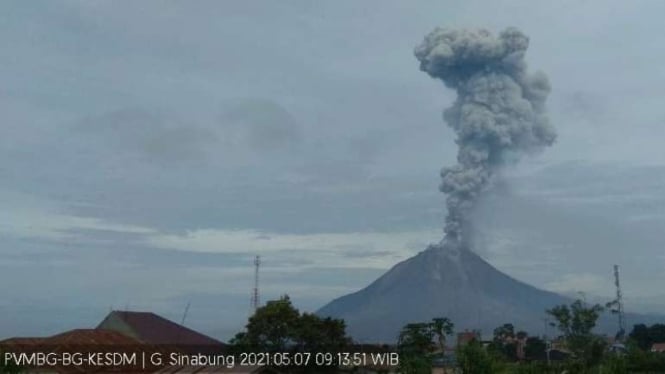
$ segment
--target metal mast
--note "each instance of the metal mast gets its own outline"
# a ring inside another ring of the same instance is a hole
[[[191,302],[188,302],[184,311],[181,321],[181,325],[184,326],[187,315],[191,304]]]
[[[259,306],[259,274],[260,260],[260,256],[257,255],[254,260],[255,269],[254,284],[251,301],[251,308],[252,308],[254,312]]]
[[[612,312],[617,314],[618,318],[619,330],[616,337],[618,339],[623,339],[625,332],[625,318],[622,297],[622,292],[620,287],[619,266],[614,264],[614,274],[616,290],[616,299],[614,302],[615,309],[612,310]]]

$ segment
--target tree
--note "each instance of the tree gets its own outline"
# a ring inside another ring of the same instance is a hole
[[[499,359],[510,361],[517,361],[517,345],[515,342],[515,329],[513,324],[509,323],[506,323],[494,329],[493,334],[493,339],[488,348],[491,353]]]
[[[342,351],[351,343],[345,332],[345,324],[343,320],[319,317],[314,314],[305,313],[301,314],[292,304],[288,295],[284,295],[280,299],[267,302],[265,306],[258,308],[253,316],[249,318],[245,331],[237,333],[230,343],[232,352],[286,352],[290,351],[319,352],[328,352],[333,353]]]
[[[627,372],[634,373],[640,372],[641,373],[662,373],[665,366],[665,356],[661,353],[646,351],[637,346],[638,345],[632,340],[627,343],[628,348],[628,352],[625,358],[626,360]]]
[[[531,361],[539,360],[546,357],[546,348],[547,350],[546,342],[541,339],[537,337],[528,337],[526,341],[525,352],[525,356],[526,360]]]
[[[242,340],[240,343],[247,347],[260,351],[275,352],[285,351],[288,345],[293,344],[293,338],[299,322],[299,311],[294,308],[288,295],[284,295],[278,300],[268,301],[265,306],[258,308],[253,316],[250,317],[244,335],[241,335]]]
[[[421,352],[425,353],[430,352],[434,333],[429,323],[410,323],[403,327],[399,335],[398,342],[398,347],[402,347],[402,350],[416,352]]]
[[[514,325],[510,323],[506,323],[494,329],[493,336],[495,341],[499,341],[503,342],[514,337]]]
[[[446,342],[446,336],[451,335],[453,332],[454,325],[448,318],[445,317],[441,318],[435,318],[432,320],[431,327],[435,335],[436,335],[440,350],[441,350],[442,354],[445,354]]]
[[[471,342],[457,347],[457,362],[462,374],[489,374],[493,373],[493,362],[491,358],[478,340],[473,339]]]
[[[453,331],[454,325],[448,318],[443,317],[439,318],[435,318],[430,322],[414,323],[410,323],[404,326],[401,331],[398,338],[398,351],[400,354],[400,362],[399,369],[401,373],[417,374],[424,373],[430,373],[432,365],[432,354],[433,340],[435,337],[442,355],[445,355],[446,340],[446,336],[451,335]]]
[[[636,324],[633,328],[629,335],[629,338],[636,343],[639,348],[645,350],[649,350],[654,343],[661,343],[665,342],[665,324],[655,324],[649,327],[643,324]]]
[[[410,374],[421,374],[430,373],[432,365],[429,353],[431,352],[432,342],[434,334],[430,323],[409,323],[402,328],[399,335],[397,349],[400,355],[399,368],[399,373]]]
[[[636,324],[633,328],[629,335],[630,339],[635,342],[640,349],[645,350],[649,349],[653,343],[650,336],[649,332],[649,328],[644,324]]]
[[[293,340],[295,341],[297,350],[305,352],[326,352],[333,353],[342,352],[346,346],[350,343],[350,339],[346,337],[345,328],[345,324],[343,320],[328,318],[320,318],[314,314],[304,313],[300,316]]]
[[[5,360],[5,356],[1,350],[0,352],[0,373],[13,374],[17,374],[22,372],[21,368],[14,363],[13,362],[9,362]]]
[[[581,363],[584,369],[599,362],[602,356],[605,346],[604,341],[592,333],[601,312],[605,309],[597,304],[590,306],[580,300],[576,300],[570,306],[563,304],[546,311],[551,316],[557,321],[551,324],[557,327],[564,337],[568,348]]]

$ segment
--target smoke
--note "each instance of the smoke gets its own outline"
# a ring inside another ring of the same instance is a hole
[[[528,37],[515,28],[508,28],[496,36],[485,30],[453,30],[437,28],[425,37],[424,41],[415,50],[415,55],[420,62],[420,69],[434,78],[440,79],[448,87],[456,90],[457,98],[453,105],[444,111],[444,120],[456,132],[458,148],[457,165],[442,169],[440,190],[446,194],[447,214],[444,231],[446,242],[467,243],[468,217],[479,195],[489,187],[496,172],[509,160],[515,160],[521,155],[538,151],[554,142],[556,135],[545,113],[545,102],[551,88],[545,74],[538,72],[528,75],[524,57],[529,42]]]

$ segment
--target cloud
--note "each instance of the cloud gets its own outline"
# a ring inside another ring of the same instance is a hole
[[[564,274],[559,278],[550,282],[546,286],[546,288],[552,291],[561,293],[572,294],[580,292],[587,294],[602,295],[606,295],[611,292],[613,283],[611,277],[602,277],[596,274],[586,273],[581,273],[579,274]]]
[[[431,230],[379,232],[322,233],[308,234],[288,234],[273,232],[269,233],[253,230],[217,230],[207,229],[189,231],[182,235],[152,235],[146,238],[146,244],[152,247],[194,252],[244,254],[258,254],[296,261],[304,259],[311,261],[311,266],[320,267],[355,267],[384,269],[414,253],[413,242],[423,243],[422,250],[429,239],[434,243],[440,235],[440,230]]]
[[[662,28],[663,2],[637,7],[625,2],[590,1],[570,7],[531,1],[503,2],[490,11],[482,1],[450,3],[425,0],[417,7],[398,1],[379,1],[359,8],[354,2],[292,3],[210,2],[203,4],[142,2],[131,12],[113,2],[68,1],[64,3],[1,2],[2,32],[0,106],[4,121],[0,129],[0,190],[1,282],[10,284],[0,328],[3,334],[31,335],[96,324],[111,306],[129,305],[179,317],[189,295],[204,289],[209,305],[194,305],[192,321],[205,320],[198,328],[205,332],[223,328],[234,333],[243,321],[252,280],[251,257],[258,252],[265,256],[265,279],[272,293],[295,288],[305,296],[294,300],[309,305],[363,287],[391,265],[438,239],[445,207],[437,191],[439,167],[455,161],[452,132],[441,123],[441,109],[454,98],[415,69],[411,47],[434,25],[486,27],[496,31],[513,24],[531,35],[530,65],[547,71],[553,83],[550,112],[561,136],[557,145],[537,161],[542,165],[561,165],[513,179],[508,189],[521,198],[489,206],[485,223],[496,235],[487,234],[485,257],[518,278],[543,287],[559,280],[562,267],[569,274],[606,274],[617,261],[625,275],[626,294],[660,299],[662,239],[663,169],[637,169],[635,165],[663,163],[663,78],[658,38],[643,38]],[[561,162],[572,160],[608,162],[605,174],[596,162],[581,168]],[[242,308],[235,318],[218,319]],[[616,164],[630,160],[628,169]]]
[[[31,206],[28,198],[24,205],[17,205],[18,201],[10,202],[4,199],[20,198],[26,195],[11,193],[0,193],[0,200],[6,208],[0,211],[0,233],[6,236],[27,239],[36,239],[56,241],[64,241],[78,236],[73,230],[84,230],[145,235],[155,233],[153,229],[127,224],[110,222],[97,218],[76,216],[59,213],[54,205],[46,203],[42,206]]]
[[[176,116],[172,115],[153,113],[137,108],[124,108],[94,116],[89,116],[79,121],[72,127],[73,131],[83,136],[79,144],[89,146],[91,141],[98,148],[106,148],[105,157],[113,157],[128,151],[140,156],[145,160],[165,165],[187,161],[201,159],[217,140],[217,134],[209,129],[194,123],[185,124],[178,120]]]
[[[294,147],[302,140],[301,127],[293,115],[282,106],[272,100],[261,98],[246,98],[226,102],[219,120],[223,133],[224,143],[231,146],[249,146],[253,149],[260,152],[267,152]]]

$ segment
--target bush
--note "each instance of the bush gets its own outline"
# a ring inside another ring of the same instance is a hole
[[[473,339],[472,341],[457,348],[457,362],[462,374],[491,374],[495,372],[493,366],[494,362],[490,356],[479,342]]]

